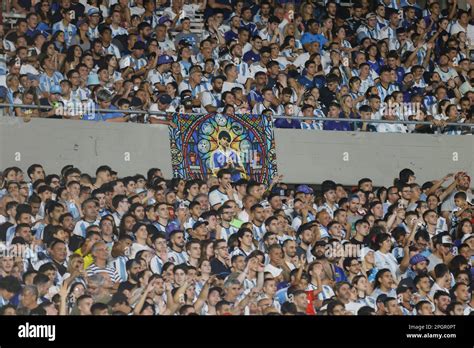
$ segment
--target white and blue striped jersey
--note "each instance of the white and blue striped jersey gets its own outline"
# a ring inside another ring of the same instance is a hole
[[[77,30],[76,26],[70,23],[66,26],[64,25],[63,21],[59,21],[61,22],[54,23],[52,27],[52,32],[53,36],[56,32],[60,31],[64,31],[64,35],[65,43],[67,47],[71,46],[73,40],[77,32]]]
[[[44,92],[49,93],[50,91],[52,86],[60,86],[60,81],[64,79],[64,77],[59,71],[55,71],[52,76],[49,76],[45,73],[41,74],[39,78],[39,89],[43,94]]]
[[[168,252],[168,261],[171,262],[176,265],[180,264],[185,263],[188,261],[188,256],[186,252],[185,251],[179,252],[177,252],[171,249],[169,249]]]
[[[128,31],[125,28],[118,26],[118,28],[114,28],[111,24],[110,28],[112,32],[111,34],[113,38],[119,35],[128,35]]]
[[[131,55],[127,55],[122,58],[120,62],[120,66],[124,66],[124,67],[128,66],[133,68],[135,71],[139,70],[147,65],[147,63],[146,59],[142,58],[135,58],[135,57]]]
[[[155,274],[161,274],[164,263],[162,259],[158,256],[156,255],[152,257],[152,258],[150,261],[150,267],[151,271]]]
[[[127,256],[121,255],[109,262],[108,266],[114,268],[117,272],[120,278],[120,282],[124,282],[128,279],[128,275],[126,269],[126,262],[129,260]]]
[[[227,228],[221,226],[221,238],[226,240],[227,242],[230,236],[238,231],[238,229],[232,226],[230,226]]]
[[[91,222],[81,219],[75,225],[73,232],[74,235],[78,235],[84,238],[86,237],[86,230],[89,226],[96,225],[94,226],[99,226],[100,220],[96,220]]]
[[[263,239],[264,234],[266,233],[266,229],[264,224],[260,225],[262,226],[257,226],[254,224],[252,224],[253,235],[254,237],[257,241],[258,242]]]
[[[380,97],[382,102],[384,101],[386,97],[390,95],[394,92],[399,90],[398,86],[397,86],[394,84],[390,84],[389,83],[388,88],[385,88],[379,81],[376,86],[378,90],[379,94],[379,98]]]
[[[195,97],[200,93],[205,92],[203,91],[208,91],[212,88],[209,84],[209,83],[202,82],[193,88],[190,83],[189,80],[183,80],[179,85],[178,89],[179,93],[183,93],[181,92],[185,90],[189,90],[192,92],[192,96]]]

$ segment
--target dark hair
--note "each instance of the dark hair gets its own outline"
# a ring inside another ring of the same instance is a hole
[[[336,306],[341,305],[339,306],[345,307],[343,303],[337,300],[331,300],[327,305],[327,311],[328,315],[332,315],[334,314],[334,310]]]

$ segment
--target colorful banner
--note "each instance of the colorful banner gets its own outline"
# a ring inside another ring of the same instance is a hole
[[[217,173],[220,169],[225,168],[231,169],[233,182],[242,178],[267,183],[269,183],[277,173],[275,145],[272,121],[270,116],[246,114],[233,116],[218,114],[199,115],[189,114],[174,114],[173,121],[177,127],[170,127],[171,157],[174,176],[187,179],[198,178],[206,178]]]

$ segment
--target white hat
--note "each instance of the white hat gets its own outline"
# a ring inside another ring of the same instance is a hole
[[[474,234],[470,233],[472,234],[466,234],[462,237],[461,242],[462,243],[464,243],[469,239],[474,237]]]
[[[361,261],[364,260],[368,253],[373,252],[375,251],[373,250],[368,247],[365,247],[361,249],[360,253],[360,257]]]
[[[126,68],[131,66],[131,61],[130,56],[125,56],[127,57],[122,58],[119,63],[119,68],[122,69]]]

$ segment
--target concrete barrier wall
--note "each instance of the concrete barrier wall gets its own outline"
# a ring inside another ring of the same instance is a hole
[[[120,176],[144,173],[151,167],[159,167],[167,178],[172,177],[171,160],[169,142],[168,127],[163,125],[119,124],[78,121],[35,119],[28,123],[15,119],[9,121],[0,121],[0,167],[17,166],[26,171],[27,167],[35,162],[43,164],[47,173],[58,173],[62,167],[68,164],[73,164],[85,172],[95,176],[95,170],[98,166],[106,164],[117,170]]]
[[[394,178],[401,169],[407,167],[415,170],[418,183],[443,177],[447,173],[462,170],[474,174],[474,136],[461,136],[360,133],[276,129],[275,134],[278,166],[279,172],[285,176],[285,181],[291,183],[310,183],[317,184],[326,179],[332,179],[345,185],[354,185],[359,178],[371,177],[376,185],[391,185]],[[172,177],[172,171],[167,127],[160,125],[120,124],[57,120],[33,119],[29,124],[15,118],[2,118],[0,122],[0,167],[17,166],[25,170],[32,163],[42,163],[47,173],[58,172],[65,164],[72,164],[93,175],[99,165],[106,164],[118,171],[120,176],[144,173],[151,167],[160,167],[167,178]]]
[[[337,132],[306,130],[296,130],[276,129],[275,134],[278,165],[279,172],[285,176],[285,180],[293,182],[304,182],[319,183],[328,178],[346,185],[355,184],[354,179],[359,179],[365,177],[371,178],[377,186],[385,186],[392,185],[394,177],[404,168],[411,168],[416,174],[418,183],[440,178],[449,173],[463,170],[474,175],[474,137],[470,135],[460,136],[417,134],[393,134],[346,132]]]

